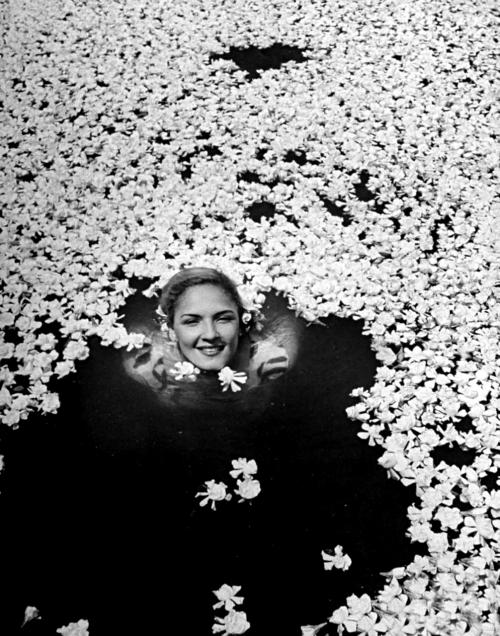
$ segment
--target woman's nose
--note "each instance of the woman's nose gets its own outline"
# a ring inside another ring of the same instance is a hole
[[[202,335],[205,340],[213,340],[217,338],[218,334],[215,323],[212,321],[207,321],[204,325],[204,329]]]

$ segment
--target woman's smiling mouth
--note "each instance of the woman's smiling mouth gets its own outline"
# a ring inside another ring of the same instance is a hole
[[[218,345],[220,346],[198,347],[197,350],[199,351],[204,355],[211,357],[213,357],[217,355],[223,351],[225,346],[226,345]]]

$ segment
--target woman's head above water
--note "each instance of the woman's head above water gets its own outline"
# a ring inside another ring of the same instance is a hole
[[[161,311],[165,314],[167,325],[175,333],[180,351],[187,360],[202,370],[219,370],[228,365],[236,353],[240,336],[245,328],[242,318],[244,311],[243,304],[235,284],[229,277],[214,269],[197,267],[182,270],[172,277],[162,290],[160,302]]]

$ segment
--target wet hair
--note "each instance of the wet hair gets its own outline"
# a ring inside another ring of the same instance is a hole
[[[240,330],[245,333],[251,324],[243,322],[243,315],[245,311],[242,300],[239,294],[235,283],[227,276],[221,272],[212,268],[198,267],[182,269],[170,279],[166,285],[162,288],[160,300],[160,307],[165,316],[168,328],[173,326],[175,311],[178,303],[183,294],[191,287],[199,285],[212,285],[221,289],[229,299],[237,305],[240,326]]]

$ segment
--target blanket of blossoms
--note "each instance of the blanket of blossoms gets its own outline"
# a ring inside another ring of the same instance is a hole
[[[419,503],[408,510],[408,532],[413,540],[427,545],[427,553],[387,574],[387,583],[376,598],[351,596],[324,621],[358,634],[498,634],[500,499],[498,472],[500,465],[500,344],[499,61],[500,13],[496,0],[212,0],[21,0],[2,5],[2,220],[0,394],[3,424],[16,428],[32,411],[53,412],[58,408],[57,381],[88,355],[87,339],[94,334],[113,347],[136,347],[143,336],[129,336],[120,324],[120,307],[131,292],[130,277],[151,277],[160,286],[183,265],[208,265],[223,269],[242,287],[248,308],[257,308],[270,288],[286,293],[291,307],[310,322],[332,314],[363,320],[381,365],[372,389],[356,391],[360,402],[348,412],[366,443],[380,446],[380,463],[407,487],[416,488]],[[463,451],[467,461],[447,463],[438,458],[441,447]],[[279,44],[284,53],[279,63],[265,64],[265,53]],[[261,68],[244,67],[253,50]],[[322,626],[302,626],[303,634],[316,634]]]

